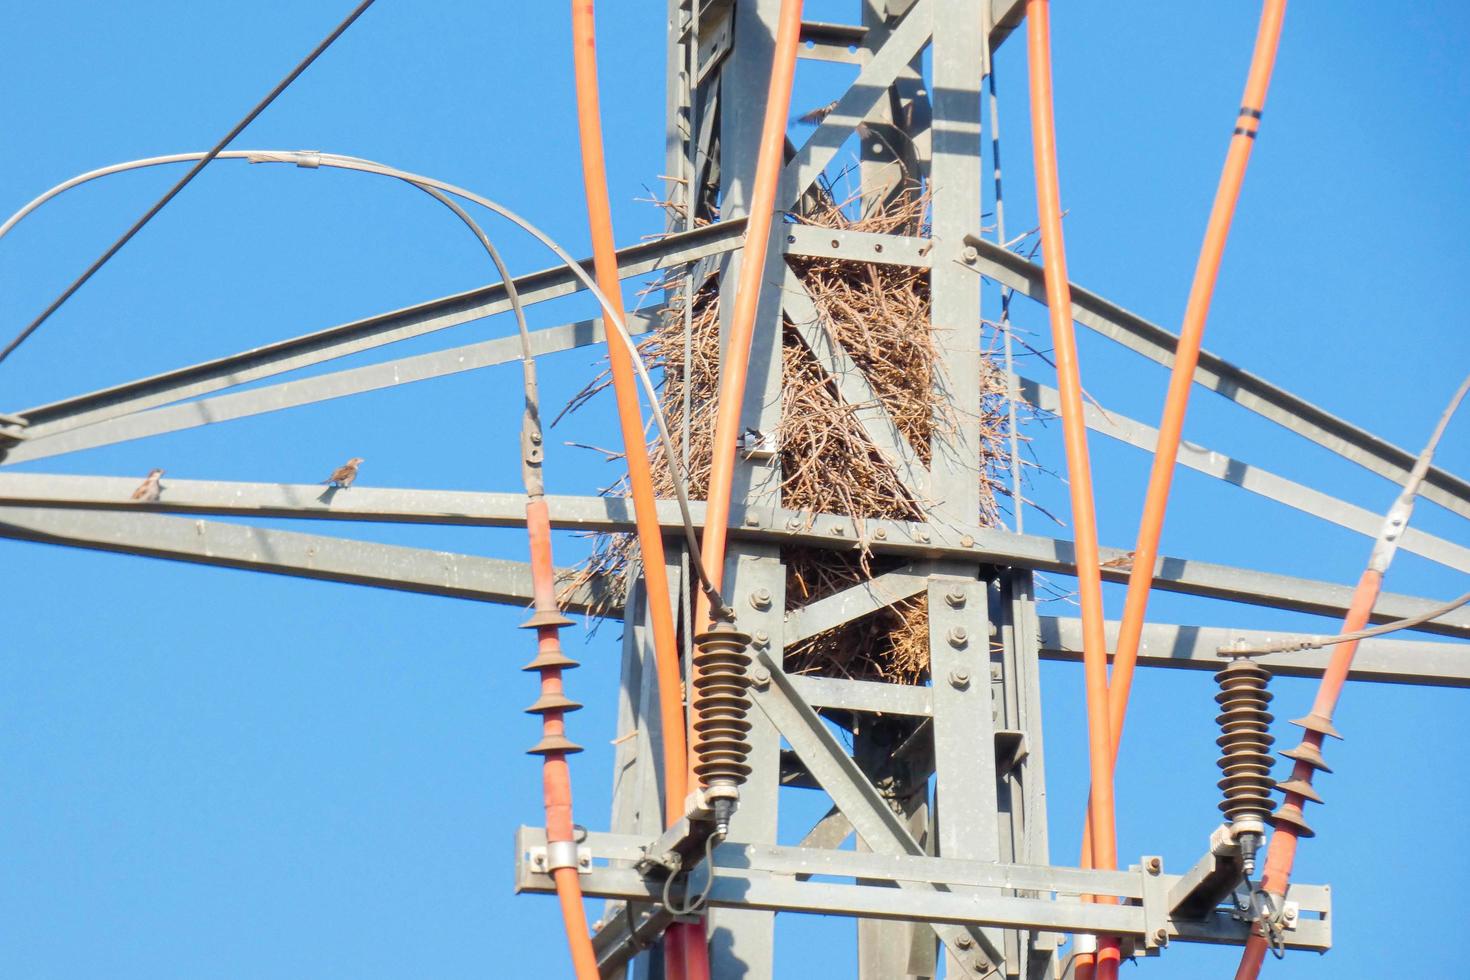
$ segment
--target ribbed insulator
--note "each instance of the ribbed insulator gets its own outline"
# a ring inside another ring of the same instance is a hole
[[[1246,658],[1237,658],[1214,675],[1221,691],[1215,696],[1222,713],[1215,719],[1222,733],[1216,740],[1222,751],[1218,764],[1224,776],[1216,783],[1224,795],[1219,807],[1232,824],[1241,821],[1267,822],[1274,807],[1271,746],[1274,741],[1268,730],[1273,717],[1266,709],[1273,697],[1267,689],[1270,671]]]
[[[752,639],[730,623],[720,622],[694,638],[693,714],[696,718],[693,750],[695,757],[694,771],[704,786],[742,784],[751,771],[747,761],[750,750],[748,734],[752,726],[747,718],[751,703],[748,693],[750,656],[747,650]]]

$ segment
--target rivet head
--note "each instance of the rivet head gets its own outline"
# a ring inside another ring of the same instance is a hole
[[[946,593],[945,598],[947,604],[954,608],[962,607],[966,601],[966,595],[963,589],[957,587],[951,589]]]
[[[948,639],[951,645],[956,647],[960,647],[966,644],[968,640],[968,631],[962,626],[955,626],[948,632]]]
[[[757,610],[764,610],[769,609],[772,603],[772,597],[770,591],[765,588],[759,588],[751,593],[749,597],[750,604]]]
[[[953,687],[964,688],[970,683],[970,673],[966,668],[958,667],[951,670],[949,674],[949,680]]]

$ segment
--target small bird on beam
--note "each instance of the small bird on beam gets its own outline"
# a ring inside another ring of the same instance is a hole
[[[131,498],[136,501],[147,503],[157,502],[161,495],[161,486],[160,479],[165,470],[156,468],[151,470],[143,482],[132,493]]]
[[[357,477],[359,468],[364,461],[362,457],[354,457],[332,472],[328,480],[324,481],[328,486],[342,488],[349,488]]]
[[[1100,563],[1100,568],[1131,569],[1136,553],[1132,551],[1125,554]]]

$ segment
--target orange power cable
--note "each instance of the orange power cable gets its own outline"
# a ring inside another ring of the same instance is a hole
[[[1206,229],[1186,307],[1165,403],[1131,569],[1128,589],[1114,657],[1109,694],[1110,725],[1114,766],[1120,745],[1174,470],[1206,322],[1228,235],[1261,118],[1277,52],[1287,0],[1265,0],[1240,111]],[[1089,857],[1089,839],[1084,835],[1083,862]]]
[[[1075,538],[1077,570],[1082,611],[1090,764],[1093,790],[1089,804],[1093,865],[1108,871],[1116,869],[1116,854],[1107,665],[1097,532],[1078,363],[1062,229],[1060,195],[1055,144],[1048,0],[1027,0],[1029,74],[1033,143],[1046,289],[1054,346]],[[1117,977],[1119,953],[1116,939],[1100,938],[1097,976],[1105,978]]]
[[[680,658],[671,597],[666,576],[664,544],[656,510],[651,467],[646,445],[630,351],[618,332],[608,328],[609,361],[628,466],[639,544],[643,559],[653,638],[661,720],[665,785],[665,826],[682,818],[686,793],[687,753],[680,678]],[[584,179],[597,282],[610,301],[623,309],[606,175],[597,73],[593,0],[572,0],[572,18],[578,121]]]
[[[688,785],[689,766],[678,645],[672,599],[664,572],[665,554],[661,528],[657,516],[651,468],[636,391],[631,352],[620,336],[608,329],[609,360],[625,452],[649,606],[662,733],[665,826],[671,825],[683,816]],[[579,138],[596,277],[608,300],[623,309],[606,175],[596,55],[594,0],[572,0],[571,8]],[[666,935],[666,972],[671,980],[697,980],[708,975],[708,969],[687,969],[685,949],[706,947],[702,924],[671,926]]]
[[[565,737],[565,712],[578,707],[564,697],[562,671],[577,665],[561,651],[558,636],[559,629],[570,622],[561,615],[556,605],[549,513],[544,498],[537,495],[527,503],[527,526],[529,538],[535,614],[526,625],[536,629],[538,654],[525,669],[541,672],[540,697],[530,710],[542,716],[542,739],[530,752],[543,756],[543,789],[548,857],[554,860],[553,848],[575,853],[572,795],[567,755],[581,750]],[[577,980],[596,980],[600,977],[588,927],[577,867],[554,867],[553,875]]]
[[[721,583],[740,420],[748,374],[749,359],[766,258],[767,246],[776,208],[776,195],[784,158],[785,136],[801,26],[802,0],[783,0],[779,15],[774,58],[753,184],[740,270],[728,338],[723,359],[714,432],[703,550],[706,573],[717,588]],[[701,595],[696,622],[708,623],[708,601]]]
[[[1289,781],[1277,784],[1284,792],[1284,803],[1274,816],[1274,828],[1260,887],[1279,909],[1287,891],[1300,837],[1312,837],[1301,809],[1307,801],[1321,802],[1311,785],[1316,771],[1326,769],[1321,750],[1326,736],[1340,737],[1332,725],[1333,717],[1360,640],[1350,639],[1335,645],[1309,714],[1293,722],[1305,730],[1298,748],[1281,754],[1296,761]],[[1445,429],[1470,389],[1470,376],[1466,377],[1451,399],[1383,523],[1365,569],[1357,585],[1341,633],[1357,633],[1367,624],[1404,530],[1408,527],[1417,495]],[[1269,944],[1265,930],[1271,926],[1263,921],[1253,928],[1236,975],[1236,980],[1256,980]]]

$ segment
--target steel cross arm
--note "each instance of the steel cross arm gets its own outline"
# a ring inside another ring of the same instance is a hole
[[[0,537],[53,544],[441,596],[523,606],[532,600],[528,563],[247,526],[138,513],[124,514],[92,511],[0,506]],[[587,611],[598,602],[600,591],[585,589],[562,600],[565,611]]]
[[[0,473],[0,503],[15,507],[145,510],[187,513],[510,527],[523,525],[524,498],[520,494],[407,490],[354,487],[324,499],[320,486],[164,480],[162,501],[141,505],[128,499],[137,479]],[[1071,541],[970,526],[873,520],[735,505],[731,510],[732,536],[753,541],[854,550],[863,542],[875,553],[902,556],[911,560],[954,559],[1076,574]],[[1332,616],[1344,615],[1352,589],[1342,585],[1166,556],[1155,570],[1155,589]],[[552,525],[564,530],[624,532],[634,529],[631,503],[624,498],[548,496]],[[1383,622],[1418,615],[1438,604],[1431,600],[1384,592],[1375,608],[1374,621]],[[1422,631],[1470,639],[1470,611],[1461,609],[1418,627]],[[1103,569],[1104,579],[1126,582],[1125,551],[1104,548],[1102,558],[1117,564]],[[670,533],[682,527],[675,502],[659,501],[659,521]],[[694,502],[691,516],[702,527],[703,503]]]
[[[1383,516],[1239,460],[1192,443],[1183,442],[1176,457],[1179,464],[1368,537],[1376,538],[1382,528]],[[1086,427],[1150,453],[1157,447],[1157,429],[1115,412],[1088,403],[1083,406]],[[1456,570],[1470,572],[1470,549],[1411,527],[1401,534],[1400,547]],[[1023,400],[1036,407],[1055,414],[1059,411],[1059,396],[1055,389],[1022,376],[1014,376]]]
[[[512,336],[340,371],[144,410],[83,425],[72,425],[70,420],[26,432],[27,440],[9,451],[0,463],[13,464],[293,408],[370,391],[431,379],[521,360],[520,338]],[[604,342],[606,337],[601,317],[532,331],[529,337],[534,357]],[[628,316],[629,332],[637,337],[656,326],[658,313]]]
[[[472,321],[511,309],[503,285],[498,283],[266,345],[251,350],[14,413],[25,418],[38,432],[59,431],[62,425],[72,427],[194,397]],[[618,253],[620,275],[630,277],[680,265],[742,246],[744,218],[729,220],[622,249]],[[523,303],[532,304],[575,293],[584,286],[565,266],[555,266],[514,279]],[[592,259],[581,262],[590,273]]]
[[[1349,674],[1351,680],[1458,688],[1470,688],[1470,644],[1416,641],[1393,638],[1361,640]],[[1212,671],[1219,670],[1226,661],[1216,651],[1244,642],[1252,646],[1307,637],[1303,634],[1216,627],[1151,623],[1145,626],[1140,645],[1139,663],[1146,666],[1179,667]],[[1042,659],[1080,662],[1082,647],[1081,620],[1077,618],[1041,616],[1040,625]],[[1320,678],[1327,664],[1329,651],[1318,650],[1262,655],[1255,660],[1277,675]],[[1109,644],[1115,643],[1120,623],[1109,620],[1106,625]]]
[[[1099,893],[1129,895],[1132,900],[1148,902],[1154,890],[1165,904],[1168,891],[1181,876],[1157,875],[1161,889],[1146,889],[1142,872],[1105,872],[1066,868],[1001,864],[930,857],[728,843],[718,847],[708,904],[717,908],[751,908],[927,922],[955,926],[990,926],[1079,933],[1112,933],[1142,941],[1149,923],[1169,910],[1144,904],[1090,904],[1064,899],[1015,897],[974,890],[980,887],[1068,892],[1072,883],[1091,882]],[[1322,886],[1292,884],[1286,898],[1320,919],[1299,914],[1297,927],[1286,932],[1288,948],[1324,951],[1330,947],[1330,893]],[[596,866],[579,877],[586,895],[642,903],[658,903],[661,883],[647,880],[633,868]],[[1219,912],[1202,922],[1168,921],[1170,937],[1183,941],[1244,944],[1249,928]],[[534,848],[544,847],[544,830],[524,826],[517,832],[516,892],[554,892],[553,878],[534,868],[528,856]],[[642,840],[622,835],[592,833],[586,840],[595,860],[635,860]],[[884,885],[859,885],[801,880],[813,875],[885,881]],[[904,901],[895,901],[892,885],[907,886]]]
[[[1201,350],[1194,382],[1402,486],[1415,461],[1415,455],[1209,352]],[[1178,336],[1079,286],[1071,285],[1074,321],[1162,365],[1171,367]],[[975,252],[975,270],[1044,304],[1045,288],[1042,267],[1011,251],[972,234],[965,242]],[[1430,468],[1421,495],[1463,516],[1470,517],[1470,482],[1438,468]]]
[[[879,853],[921,856],[925,852],[901,819],[895,814],[855,762],[833,736],[817,713],[803,700],[781,668],[779,652],[774,659],[767,650],[757,654],[764,677],[751,689],[755,701],[871,850]],[[993,964],[1004,963],[998,938],[982,930],[971,930],[933,923],[935,933],[956,958],[967,963],[966,952],[976,942],[981,943]],[[927,891],[939,887],[927,882],[899,881],[899,887],[909,891]],[[906,918],[916,921],[925,917],[911,915]]]

